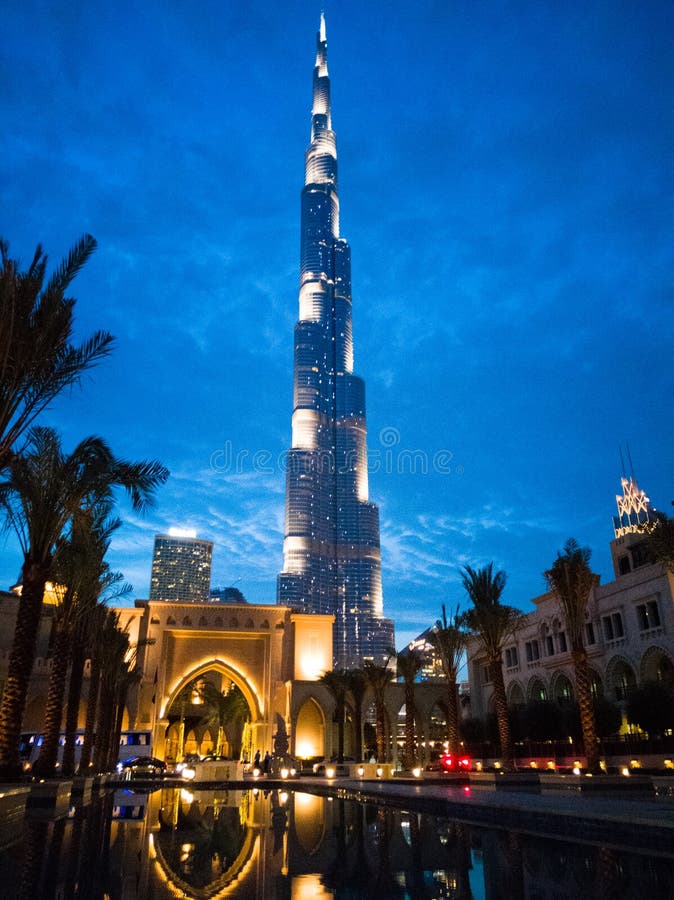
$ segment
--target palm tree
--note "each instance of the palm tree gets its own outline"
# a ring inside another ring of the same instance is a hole
[[[122,575],[110,572],[104,559],[113,533],[121,524],[120,520],[109,516],[111,504],[107,501],[77,512],[74,517],[69,539],[61,543],[56,552],[54,563],[55,579],[59,585],[66,585],[55,618],[55,635],[43,728],[43,741],[40,754],[33,767],[34,774],[44,777],[54,776],[58,753],[58,743],[63,713],[63,701],[68,666],[72,659],[75,631],[79,620],[89,615],[103,592],[120,583]],[[70,722],[73,738],[77,722]],[[66,758],[67,769],[72,770],[72,763]]]
[[[387,757],[386,748],[386,720],[385,699],[386,689],[395,677],[395,673],[388,665],[388,660],[383,664],[378,664],[368,660],[364,666],[364,671],[367,682],[373,693],[375,706],[377,758],[379,762],[385,762]]]
[[[357,761],[361,761],[363,756],[362,747],[363,739],[362,735],[363,729],[363,705],[365,694],[367,690],[367,682],[363,668],[347,670],[348,688],[354,702],[354,728],[355,734],[354,757]]]
[[[66,289],[94,251],[97,242],[89,235],[84,235],[72,249],[44,286],[47,258],[39,244],[29,268],[21,273],[19,261],[10,259],[8,243],[0,239],[0,424],[0,471],[4,470],[12,456],[13,448],[35,419],[63,389],[77,382],[82,373],[110,352],[114,338],[106,332],[98,331],[78,347],[71,343],[74,321],[74,299],[65,297]]]
[[[231,735],[227,735],[227,726],[236,725],[235,734],[239,733],[241,724],[250,716],[248,704],[238,685],[231,683],[227,690],[221,691],[211,682],[206,681],[198,686],[199,695],[206,708],[201,722],[210,729],[217,728],[217,737],[215,755],[223,755],[225,739],[229,739]],[[231,757],[238,755],[233,740],[229,740],[232,750]]]
[[[110,496],[114,487],[121,484],[129,494],[134,508],[143,511],[152,501],[155,489],[167,479],[168,471],[157,462],[130,463],[116,458],[102,439],[91,436],[80,442],[71,454],[64,454],[58,434],[51,428],[35,427],[30,429],[25,453],[13,456],[7,468],[7,479],[0,484],[0,506],[6,514],[6,525],[15,531],[23,553],[22,588],[4,692],[0,709],[0,780],[15,778],[20,771],[18,752],[20,732],[34,656],[45,585],[50,580],[56,547],[71,519],[81,507]]]
[[[405,695],[405,734],[403,760],[403,767],[410,770],[414,767],[416,760],[415,743],[415,718],[416,712],[414,690],[415,680],[424,663],[421,654],[415,650],[402,651],[396,655],[397,667],[397,677],[404,679]]]
[[[514,761],[502,665],[502,655],[505,643],[517,628],[521,618],[521,612],[500,602],[506,581],[506,574],[502,571],[493,572],[493,562],[487,565],[477,571],[466,565],[462,572],[462,583],[473,605],[465,614],[466,624],[479,640],[485,653],[494,691],[494,698],[502,756],[506,770],[514,768]]]
[[[591,677],[583,638],[589,597],[593,588],[598,582],[598,576],[592,572],[589,563],[592,551],[587,547],[581,547],[575,539],[569,538],[549,570],[544,573],[550,589],[558,598],[564,618],[573,661],[577,701],[580,709],[583,745],[589,771],[599,772],[599,753],[591,688]]]
[[[320,676],[319,680],[329,691],[333,698],[335,705],[333,721],[338,724],[338,748],[337,761],[341,764],[344,760],[344,742],[346,699],[350,686],[348,672],[342,668],[331,671],[326,671]]]
[[[458,673],[466,647],[467,635],[465,628],[465,617],[460,615],[458,605],[448,621],[445,605],[442,604],[442,618],[437,621],[435,626],[428,635],[429,641],[438,655],[448,686],[448,712],[447,719],[448,747],[450,754],[455,755],[459,752],[458,677]]]

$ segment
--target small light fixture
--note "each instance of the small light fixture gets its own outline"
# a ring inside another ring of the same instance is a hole
[[[482,772],[483,768],[483,765],[481,761],[477,761],[475,764],[475,770],[478,772]]]
[[[334,778],[335,774],[335,769],[331,767],[330,767],[326,769],[326,776],[329,778]]]
[[[291,768],[290,771],[290,776],[293,777],[297,774],[296,770],[295,768]]]
[[[581,773],[580,767],[578,765],[574,765],[574,766],[572,770],[574,775],[580,775]]]
[[[421,774],[421,769],[418,767],[416,767],[412,769],[412,773],[415,778],[419,778]]]
[[[289,769],[284,767],[280,770],[280,774],[282,779],[287,779],[289,775]]]
[[[496,761],[495,763],[494,761],[494,769],[496,770],[500,770],[502,766],[501,762],[500,761]]]
[[[258,778],[261,773],[261,770],[257,767],[253,769],[253,776]]]
[[[538,764],[535,760],[531,760],[530,763],[530,768],[532,769],[536,769],[538,768]]]
[[[357,768],[357,775],[361,778],[363,777],[364,773],[364,768],[362,765]]]
[[[547,769],[550,770],[554,771],[555,769],[555,765],[554,761],[550,760],[547,763]]]
[[[383,768],[381,767],[377,767],[376,772],[376,776],[379,778],[381,778],[383,774]]]
[[[630,771],[628,767],[623,767],[621,770],[621,774],[626,777],[630,777]]]

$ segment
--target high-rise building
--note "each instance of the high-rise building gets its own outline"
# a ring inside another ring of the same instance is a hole
[[[208,602],[210,594],[211,566],[213,545],[210,541],[198,539],[195,533],[172,528],[167,535],[155,535],[150,590],[150,600],[178,601],[183,602]]]
[[[321,15],[314,72],[311,140],[305,156],[305,182],[301,195],[301,239],[299,319],[295,327],[292,444],[287,461],[284,567],[278,578],[277,601],[301,611],[335,615],[334,652],[336,666],[355,667],[367,659],[383,658],[393,643],[393,623],[383,617],[378,507],[368,500],[368,467],[366,437],[365,385],[353,371],[350,246],[339,232],[336,137],[332,130],[325,22]]]

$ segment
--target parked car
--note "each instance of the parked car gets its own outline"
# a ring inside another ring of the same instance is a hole
[[[165,762],[154,757],[136,756],[123,761],[117,764],[117,771],[127,779],[136,778],[164,776],[166,770],[166,766]]]
[[[459,756],[445,753],[441,756],[439,761],[443,771],[452,773],[461,772],[469,772],[472,767],[472,759],[464,754]]]

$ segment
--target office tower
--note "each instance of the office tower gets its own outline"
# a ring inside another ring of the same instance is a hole
[[[335,615],[334,656],[335,666],[358,667],[364,659],[384,658],[393,642],[393,623],[383,617],[378,507],[368,501],[368,469],[366,435],[365,389],[363,380],[353,372],[350,247],[339,231],[336,137],[332,130],[325,22],[321,14],[313,81],[311,140],[305,156],[305,182],[301,195],[301,239],[299,319],[295,327],[292,444],[287,459],[284,567],[278,578],[277,601],[301,611]]]
[[[171,528],[168,535],[155,535],[150,591],[150,600],[158,600],[188,602],[208,602],[210,594],[211,567],[213,544],[209,541],[198,539],[195,533]]]

